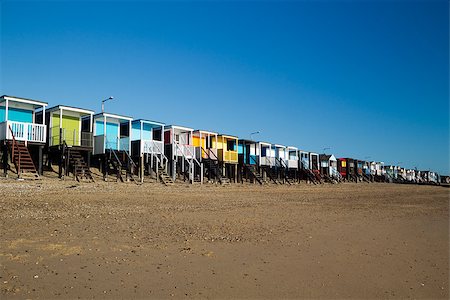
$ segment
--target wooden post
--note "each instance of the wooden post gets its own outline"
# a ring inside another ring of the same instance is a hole
[[[140,180],[142,184],[144,180],[144,157],[145,156],[141,155],[140,160]]]
[[[8,173],[7,175],[9,162],[8,159],[8,145],[6,141],[6,140],[2,142],[2,149],[3,155],[2,160],[4,173],[5,177],[8,177]]]
[[[59,172],[59,178],[62,178],[62,173],[64,154],[64,146],[62,142],[62,129],[60,126],[59,131],[59,144],[58,148],[60,153],[59,154],[59,166],[58,164]]]
[[[39,175],[43,175],[43,146],[39,146],[38,153],[39,158],[38,161],[38,173]]]
[[[107,153],[103,154],[102,159],[102,166],[103,168],[102,167],[104,181],[107,181],[108,167],[107,158],[107,154],[105,154]]]

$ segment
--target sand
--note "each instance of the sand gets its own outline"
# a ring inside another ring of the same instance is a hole
[[[444,187],[388,184],[358,184],[277,186],[233,185],[224,187],[208,185],[166,187],[158,184],[137,185],[111,182],[79,183],[69,180],[43,179],[34,183],[2,179],[0,183],[0,298],[52,299],[57,298],[367,298],[449,298],[449,189]]]

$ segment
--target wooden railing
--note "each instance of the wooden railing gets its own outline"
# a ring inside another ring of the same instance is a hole
[[[11,127],[12,126],[8,126],[9,130],[11,134],[12,140],[12,151],[11,156],[12,154],[12,159],[17,169],[17,174],[19,178],[20,176],[20,171],[21,153],[13,131]],[[18,155],[18,160],[16,163],[15,156],[15,151],[17,151]]]
[[[223,161],[226,162],[231,162],[235,163],[238,162],[238,152],[236,151],[230,151],[222,149],[218,149],[218,158]]]
[[[46,125],[22,122],[7,121],[0,124],[0,138],[3,139],[12,140],[14,135],[16,141],[34,142],[41,143],[46,143]]]
[[[162,154],[164,153],[163,148],[164,150],[164,146],[162,141],[152,140],[142,140],[141,142],[142,152],[141,150],[142,153],[155,154]]]

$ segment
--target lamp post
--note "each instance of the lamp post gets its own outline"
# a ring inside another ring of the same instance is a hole
[[[326,148],[323,148],[323,153],[326,154],[325,152],[326,150],[330,150],[332,148],[328,147],[324,147]]]
[[[102,100],[101,105],[102,114],[104,111],[104,103],[110,100],[112,100],[115,98],[111,96],[109,98]]]
[[[258,134],[260,134],[260,131],[257,131],[250,133],[250,140],[252,140],[252,136]]]

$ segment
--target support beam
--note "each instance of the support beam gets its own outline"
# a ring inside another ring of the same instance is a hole
[[[38,174],[42,176],[43,174],[43,146],[39,146],[38,153]]]
[[[5,121],[6,121],[10,120],[8,119],[9,111],[9,102],[8,98],[6,98],[5,103]]]

